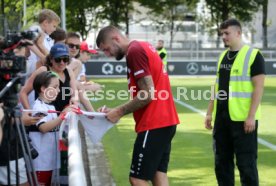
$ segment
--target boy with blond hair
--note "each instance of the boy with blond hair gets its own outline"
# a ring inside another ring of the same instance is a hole
[[[34,65],[33,70],[35,69],[37,61],[39,61],[39,59],[44,58],[49,52],[51,48],[54,44],[54,41],[49,35],[55,31],[60,22],[60,19],[58,15],[53,11],[49,9],[42,9],[38,16],[38,21],[39,25],[35,25],[30,28],[30,30],[39,31],[40,35],[41,36],[37,39],[36,44],[40,51],[40,53],[32,53],[29,59]]]

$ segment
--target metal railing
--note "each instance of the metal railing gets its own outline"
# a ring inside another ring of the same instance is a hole
[[[168,56],[168,60],[217,60],[219,56],[223,50],[222,49],[220,50],[198,50],[198,51],[195,49],[185,49],[181,50],[167,50]],[[260,50],[262,54],[266,60],[275,59],[276,59],[276,49],[274,50]],[[96,56],[94,56],[93,55],[92,60],[97,60],[97,59],[101,60],[105,59],[109,59],[111,58],[107,58],[102,52],[98,52],[100,53]]]
[[[184,59],[201,60],[208,60],[217,59],[223,50],[197,50],[199,51],[193,50],[170,50],[172,51],[168,51],[168,59],[173,59],[175,60],[180,59]],[[265,59],[276,59],[276,50],[261,50],[261,52]]]

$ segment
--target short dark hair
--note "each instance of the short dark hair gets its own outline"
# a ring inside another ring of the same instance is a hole
[[[67,40],[70,38],[75,38],[80,39],[80,35],[74,32],[68,32],[66,36],[66,40]],[[66,41],[66,42],[67,42],[68,41]]]
[[[56,42],[54,43],[62,41],[66,39],[66,31],[59,27],[49,36]]]
[[[96,43],[99,48],[100,44],[105,42],[109,34],[115,32],[115,33],[119,33],[120,35],[120,32],[118,28],[114,26],[110,25],[111,26],[107,26],[101,29],[97,36],[96,41]]]
[[[235,26],[239,28],[241,31],[242,29],[240,22],[236,19],[232,18],[227,20],[225,20],[222,24],[221,22],[220,29],[226,29],[230,26]]]
[[[159,42],[163,44],[164,44],[164,40],[160,39],[157,41]]]
[[[51,81],[51,79],[57,77],[55,78],[59,77],[54,73],[50,71],[45,71],[41,73],[36,76],[33,83],[33,87],[36,93],[40,93],[41,91],[41,87],[43,86],[47,88],[49,85]]]

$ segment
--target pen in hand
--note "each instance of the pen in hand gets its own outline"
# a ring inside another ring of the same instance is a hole
[[[106,108],[106,105],[105,105],[101,108],[101,112],[104,112]]]

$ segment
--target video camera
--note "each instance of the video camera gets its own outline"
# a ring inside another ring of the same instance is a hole
[[[9,73],[12,75],[15,73],[21,72],[25,72],[26,70],[26,61],[24,57],[19,57],[14,55],[13,50],[15,48],[20,47],[24,47],[28,45],[32,45],[33,44],[27,42],[23,42],[23,40],[30,40],[32,41],[39,37],[39,31],[38,29],[33,31],[29,30],[17,33],[18,32],[13,32],[7,31],[6,36],[2,41],[0,39],[0,67],[1,73],[4,72],[4,74]]]
[[[4,87],[6,92],[1,91],[0,98],[0,102],[4,102],[4,106],[5,105],[9,107],[15,107],[17,103],[17,94],[19,90],[16,85],[19,83],[21,78],[18,73],[24,74],[26,71],[26,60],[25,56],[16,56],[13,51],[15,48],[24,47],[28,45],[33,45],[25,40],[29,40],[33,41],[37,38],[39,34],[38,30],[31,31],[31,30],[20,32],[10,32],[10,31],[6,33],[6,37],[0,41],[0,90],[3,90]],[[10,85],[9,87],[9,83],[14,83],[14,86]],[[11,80],[16,79],[16,82]]]

